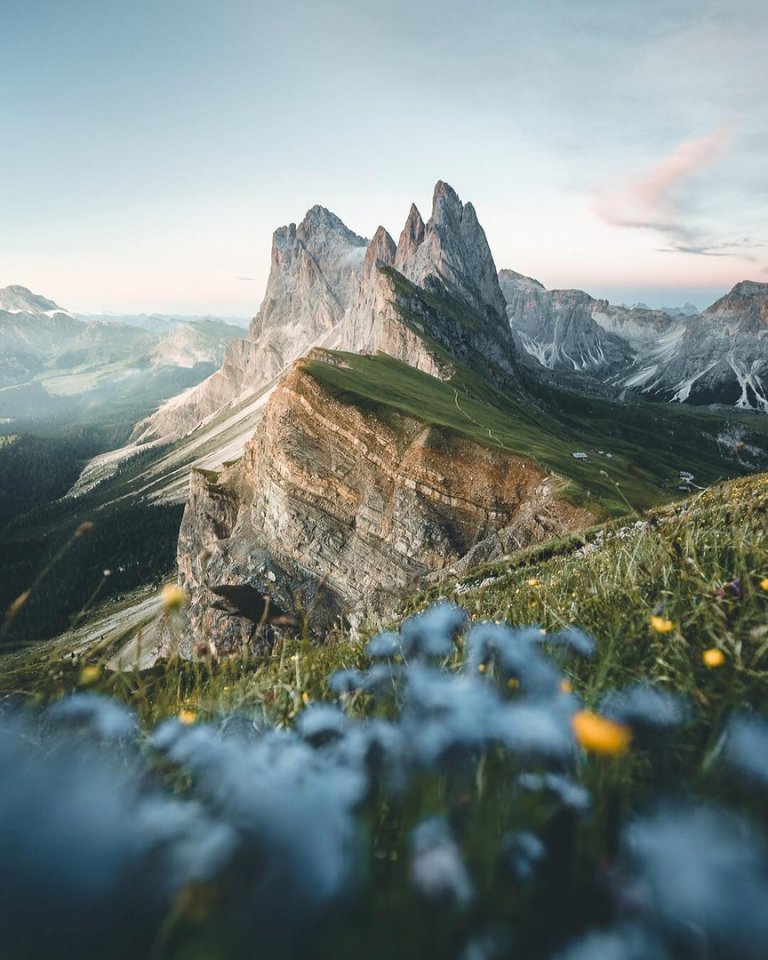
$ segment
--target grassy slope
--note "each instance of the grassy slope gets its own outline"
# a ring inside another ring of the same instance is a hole
[[[709,413],[651,405],[625,405],[581,398],[548,390],[533,400],[516,397],[493,386],[465,367],[457,366],[452,381],[440,381],[386,355],[364,356],[347,353],[334,353],[343,366],[317,360],[303,361],[305,370],[344,400],[372,409],[384,418],[391,409],[456,431],[486,445],[533,459],[571,480],[570,497],[593,506],[597,514],[616,515],[626,512],[628,505],[640,509],[671,500],[677,494],[677,472],[682,469],[691,471],[701,485],[744,472],[745,468],[723,453],[714,438],[724,427],[727,418]],[[757,415],[745,419],[751,429],[760,434],[768,447],[768,425]],[[575,461],[571,453],[584,450],[590,455],[587,462]],[[610,459],[597,453],[600,449],[612,454]]]
[[[589,531],[520,552],[472,572],[458,582],[449,580],[404,600],[404,613],[419,609],[442,595],[461,603],[475,619],[504,619],[516,625],[537,622],[548,628],[574,623],[591,632],[598,642],[598,659],[579,666],[574,677],[575,690],[591,705],[608,689],[653,678],[670,689],[686,693],[702,712],[704,735],[729,708],[751,704],[759,709],[768,703],[768,592],[759,584],[768,574],[768,473],[719,485],[687,502],[650,511],[641,522],[615,520]],[[265,712],[282,723],[289,722],[307,700],[328,698],[325,677],[337,668],[365,666],[364,639],[338,634],[316,647],[298,638],[279,644],[270,658],[187,664],[172,661],[140,673],[102,677],[103,688],[135,704],[148,724],[189,707],[204,716],[231,710]],[[27,660],[0,661],[0,690],[7,692],[25,687],[33,697],[54,698],[77,687],[83,663],[105,664],[111,650],[85,655],[80,662],[51,662],[44,673],[38,660],[34,682]],[[702,661],[702,652],[715,646],[725,653],[725,665],[709,670]],[[671,633],[656,633],[649,622],[656,612],[673,622]],[[739,597],[728,585],[739,579]]]

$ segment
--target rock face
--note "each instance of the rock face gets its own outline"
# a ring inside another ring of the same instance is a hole
[[[471,364],[479,358],[496,366],[511,384],[518,378],[515,350],[509,332],[504,300],[490,248],[471,204],[463,204],[454,190],[441,180],[435,187],[431,217],[425,225],[416,205],[412,205],[396,249],[384,227],[379,227],[366,254],[359,296],[341,328],[340,347],[351,352],[383,352],[442,379],[451,375],[450,357]]]
[[[612,384],[617,391],[634,390],[668,401],[729,405],[768,412],[768,284],[744,281],[701,314],[681,310],[673,312],[615,306],[580,291],[550,291],[534,280],[507,270],[499,274],[511,329],[521,354],[532,362],[555,371],[565,371]]]
[[[499,277],[501,288],[507,302],[507,312],[512,330],[522,355],[527,354],[549,369],[563,371],[590,370],[596,373],[614,370],[631,364],[635,354],[627,341],[615,332],[600,325],[594,318],[595,313],[605,314],[610,306],[604,301],[597,301],[584,292],[576,290],[548,291],[537,281],[508,270],[501,270]]]
[[[271,396],[260,429],[246,447],[242,461],[215,475],[195,471],[181,529],[178,558],[181,582],[192,598],[189,610],[192,637],[205,637],[223,651],[236,649],[254,633],[254,622],[299,609],[308,613],[313,627],[325,628],[343,611],[385,613],[421,575],[449,567],[471,552],[477,562],[513,545],[522,546],[586,524],[590,516],[556,499],[557,482],[532,462],[495,450],[404,416],[381,418],[337,398],[317,382],[299,360]],[[314,358],[338,363],[334,356],[315,352]],[[266,618],[263,597],[270,597]],[[268,643],[268,632],[257,633]]]
[[[470,305],[482,316],[487,316],[492,324],[505,315],[505,301],[499,285],[497,273],[486,237],[471,203],[463,204],[454,189],[440,180],[435,187],[431,217],[425,226],[416,207],[412,206],[408,219],[401,235],[394,263],[395,268],[412,282],[427,289],[442,288]]]
[[[320,206],[309,209],[302,223],[279,227],[273,235],[270,273],[264,300],[249,329],[247,338],[234,341],[226,353],[221,369],[183,396],[175,398],[137,426],[132,439],[144,442],[157,438],[174,439],[183,436],[212,414],[246,394],[256,392],[276,377],[284,368],[337,326],[358,296],[367,241],[353,233],[330,211]]]

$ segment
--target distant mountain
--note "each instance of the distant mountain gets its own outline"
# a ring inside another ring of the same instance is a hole
[[[97,322],[114,323],[145,328],[156,333],[166,333],[179,326],[195,322],[211,321],[225,324],[239,328],[247,328],[251,318],[239,316],[223,316],[204,314],[196,315],[144,313],[136,314],[126,314],[106,312],[96,313],[88,313],[74,312],[73,316],[88,323]]]
[[[567,375],[572,386],[580,376],[585,384],[610,385],[618,394],[629,389],[659,400],[700,404],[717,404],[768,412],[768,284],[745,281],[701,313],[690,313],[689,306],[673,311],[612,305],[578,290],[547,290],[537,281],[505,269],[500,274],[511,331],[522,355],[532,363]]]
[[[0,311],[12,314],[18,313],[36,315],[46,314],[51,316],[57,313],[69,314],[54,302],[32,292],[23,286],[11,285],[0,289]]]
[[[83,408],[136,400],[145,410],[208,376],[222,361],[226,344],[238,335],[239,329],[221,321],[208,319],[178,322],[161,331],[116,320],[81,319],[46,298],[17,285],[0,289],[0,418],[33,418],[69,415]]]

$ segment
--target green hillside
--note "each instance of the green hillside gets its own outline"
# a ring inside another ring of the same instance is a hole
[[[305,360],[301,366],[341,399],[385,418],[393,411],[456,431],[480,443],[535,460],[571,481],[565,495],[593,507],[597,515],[616,515],[662,503],[681,495],[677,490],[680,470],[692,472],[696,483],[704,487],[719,478],[747,473],[750,466],[717,440],[718,435],[742,431],[756,439],[762,449],[768,451],[768,419],[757,415],[726,415],[652,404],[623,404],[585,398],[540,387],[536,396],[527,382],[528,392],[514,395],[453,361],[455,373],[451,380],[441,381],[382,353],[373,356],[334,352],[331,361]],[[754,457],[752,464],[768,463],[767,453]],[[587,461],[574,460],[573,452],[587,452]]]

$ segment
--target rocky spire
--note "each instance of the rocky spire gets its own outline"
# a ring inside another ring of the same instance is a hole
[[[332,212],[316,204],[307,213],[299,225],[293,224],[278,228],[273,235],[270,273],[263,302],[251,325],[249,339],[259,341],[270,328],[277,328],[281,340],[284,330],[291,325],[300,327],[308,337],[305,347],[315,338],[338,323],[356,295],[367,241],[353,232]],[[280,349],[281,362],[285,350]],[[294,357],[286,357],[287,363]]]
[[[413,203],[398,242],[394,265],[398,271],[407,275],[407,270],[415,258],[417,249],[424,240],[425,232],[425,225],[417,206]]]
[[[363,278],[369,278],[374,269],[379,266],[393,264],[396,252],[396,247],[394,241],[388,232],[383,226],[379,226],[376,231],[366,251],[363,267]]]
[[[480,314],[488,316],[492,323],[505,325],[505,302],[498,281],[496,269],[485,234],[470,203],[463,204],[454,189],[443,181],[438,181],[434,191],[431,217],[425,226],[416,207],[412,206],[398,245],[394,266],[405,276],[418,285],[428,287],[436,283],[451,293],[470,303]]]

